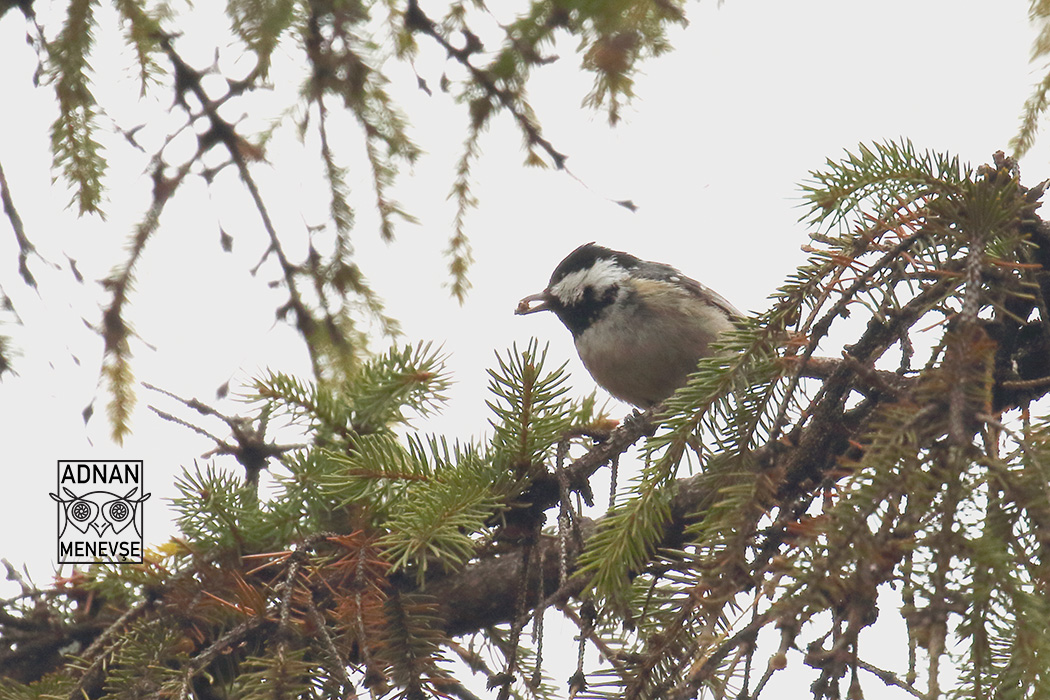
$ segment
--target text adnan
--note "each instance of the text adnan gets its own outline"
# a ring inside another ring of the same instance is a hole
[[[140,478],[141,462],[99,462],[83,463],[65,462],[61,468],[59,483],[63,485],[68,483],[83,484],[141,484]]]

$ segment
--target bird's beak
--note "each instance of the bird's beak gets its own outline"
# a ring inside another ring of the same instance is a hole
[[[515,315],[525,315],[549,309],[550,294],[548,290],[539,293],[528,296],[520,300],[515,310]]]

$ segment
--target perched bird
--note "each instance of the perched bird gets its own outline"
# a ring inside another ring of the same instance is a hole
[[[613,396],[643,409],[658,404],[685,383],[687,376],[695,370],[699,359],[713,354],[709,346],[734,325],[733,320],[743,315],[720,295],[668,265],[642,260],[632,255],[587,242],[570,253],[555,269],[545,290],[522,299],[514,312],[520,316],[550,309],[571,332],[581,360],[596,382]]]

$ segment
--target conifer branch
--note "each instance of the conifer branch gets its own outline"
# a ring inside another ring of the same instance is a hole
[[[323,648],[329,656],[330,668],[342,685],[343,697],[353,697],[356,691],[355,685],[347,673],[348,663],[343,657],[342,653],[337,649],[328,627],[323,617],[317,608],[315,602],[311,599],[307,604],[307,614],[309,619],[314,626],[321,638]]]
[[[68,4],[66,19],[61,32],[53,42],[47,42],[48,70],[54,83],[59,115],[50,127],[55,168],[60,168],[66,179],[75,189],[73,198],[81,214],[101,214],[102,180],[107,165],[96,138],[98,107],[93,95],[89,75],[89,57],[93,48],[96,25],[94,0],[74,0]]]
[[[189,171],[192,160],[180,166],[174,177],[166,178],[162,161],[155,159],[153,165],[153,200],[142,221],[134,228],[126,260],[103,281],[103,287],[111,293],[110,304],[104,309],[100,331],[104,341],[103,375],[109,383],[111,398],[108,409],[114,437],[120,443],[130,430],[129,420],[135,399],[132,387],[133,377],[130,363],[131,355],[130,339],[133,332],[124,315],[124,308],[133,285],[135,268],[148,242],[159,228],[162,212],[177,188]]]
[[[193,689],[193,682],[197,675],[210,665],[219,655],[227,652],[234,646],[246,638],[252,632],[269,621],[264,615],[256,615],[245,620],[223,633],[211,644],[188,663],[183,671],[179,697],[191,700],[196,699],[196,694]]]

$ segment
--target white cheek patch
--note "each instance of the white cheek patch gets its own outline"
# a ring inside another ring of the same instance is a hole
[[[550,292],[566,305],[571,305],[577,303],[582,299],[587,288],[593,289],[596,296],[602,296],[603,291],[617,284],[629,276],[627,271],[613,260],[598,260],[591,267],[571,272],[551,287]]]

